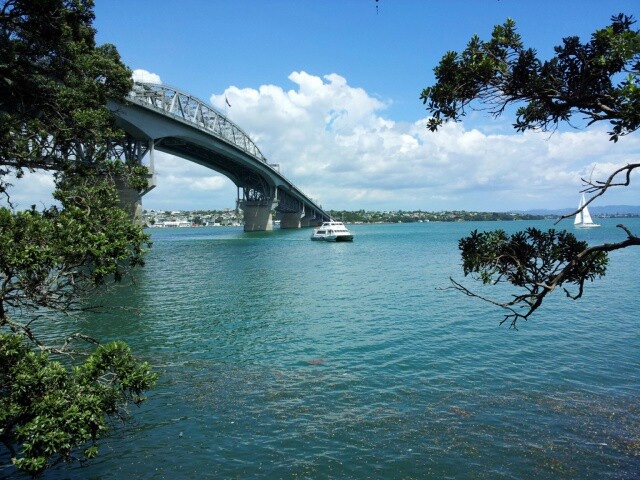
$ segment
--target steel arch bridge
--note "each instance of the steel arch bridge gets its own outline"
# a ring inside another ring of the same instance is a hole
[[[297,228],[315,225],[330,219],[330,215],[279,172],[279,166],[270,164],[252,139],[237,125],[216,109],[193,96],[166,85],[136,82],[124,103],[110,103],[109,107],[115,116],[118,124],[135,141],[148,142],[145,151],[150,157],[150,168],[153,174],[153,156],[156,149],[194,162],[214,170],[228,177],[238,187],[238,205],[244,211],[245,231],[272,230],[271,211],[275,210],[280,218],[282,228]]]

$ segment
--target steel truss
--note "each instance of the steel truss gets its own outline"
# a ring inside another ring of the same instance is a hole
[[[168,86],[141,82],[135,82],[132,90],[127,97],[128,101],[148,107],[150,106],[154,108],[179,119],[233,145],[262,162],[267,163],[267,161],[251,138],[237,125],[220,112],[195,97]]]

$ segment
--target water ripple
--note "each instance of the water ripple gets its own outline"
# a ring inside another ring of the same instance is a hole
[[[113,313],[102,318],[88,317],[81,325],[107,338],[125,338],[137,352],[152,359],[162,374],[160,383],[136,417],[136,422],[104,442],[99,460],[71,475],[86,478],[320,478],[627,479],[640,472],[639,339],[635,294],[640,286],[638,256],[622,252],[612,257],[611,274],[596,286],[588,285],[585,298],[575,303],[555,294],[536,316],[517,333],[497,326],[501,312],[446,289],[449,276],[461,277],[456,240],[474,228],[493,228],[495,224],[415,224],[405,225],[354,226],[356,241],[349,245],[309,242],[307,230],[248,235],[233,229],[154,232],[154,250],[134,285],[104,301],[127,306],[136,316]],[[68,471],[59,467],[48,478],[66,478]],[[604,225],[598,236],[613,235],[614,227]],[[499,226],[514,229],[527,225],[521,222]]]

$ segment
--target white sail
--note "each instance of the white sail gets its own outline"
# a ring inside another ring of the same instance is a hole
[[[578,209],[579,210],[575,217],[574,221],[574,225],[578,225],[583,223],[583,210],[585,200],[584,197],[584,193],[579,204]]]
[[[583,221],[584,224],[593,224],[593,223],[588,207],[585,206],[582,211]]]
[[[574,226],[579,228],[594,227],[599,227],[600,225],[593,222],[588,207],[585,206],[585,198],[583,193],[578,209],[581,210],[576,214],[574,222]]]

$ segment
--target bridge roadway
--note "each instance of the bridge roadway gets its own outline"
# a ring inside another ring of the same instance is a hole
[[[277,212],[281,228],[299,228],[303,226],[313,226],[330,219],[330,215],[280,173],[278,165],[269,164],[256,145],[244,131],[220,112],[195,97],[165,85],[135,82],[132,90],[124,103],[110,103],[109,107],[115,116],[118,125],[137,142],[147,142],[142,155],[149,154],[149,167],[153,176],[148,191],[155,186],[154,163],[154,152],[158,150],[189,160],[214,170],[228,177],[238,188],[238,205],[244,212],[244,231],[264,231],[273,229],[272,211]],[[134,202],[140,211],[142,193],[127,191],[127,202]]]

